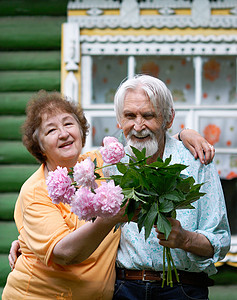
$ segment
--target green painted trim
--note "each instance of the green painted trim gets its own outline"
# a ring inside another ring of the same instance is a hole
[[[0,193],[0,220],[2,220],[9,221],[9,220],[13,221],[15,204],[18,196],[18,193]]]
[[[37,91],[41,89],[50,90],[60,90],[60,71],[18,71],[20,72],[14,71],[10,72],[6,71],[6,72],[2,71],[0,74],[0,92],[4,92],[9,91],[11,92],[16,91]]]
[[[38,164],[37,160],[31,155],[22,143],[21,141],[7,141],[1,142],[0,140],[0,164]]]
[[[53,0],[39,0],[35,1],[27,0],[1,0],[0,3],[0,16],[29,15],[41,15],[66,16],[68,0],[61,0],[57,1]]]
[[[61,25],[66,21],[66,17],[52,17],[42,16],[40,17],[4,17],[0,18],[0,50],[18,50],[16,51],[25,50],[60,50],[61,46]]]
[[[2,92],[4,93],[0,93],[0,115],[24,115],[26,106],[29,100],[35,92]]]
[[[5,130],[0,130],[0,140],[21,140],[21,127],[25,119],[25,116],[1,116],[0,119],[0,128],[4,129]]]
[[[11,52],[1,52],[0,57],[0,70],[9,70],[7,71],[14,70],[60,70],[60,51],[31,51]]]
[[[13,240],[17,239],[18,235],[18,231],[16,227],[15,222],[12,221],[12,222],[1,221],[0,224],[0,229],[1,227],[0,234],[0,253],[8,253],[12,242]]]
[[[0,192],[4,193],[13,192],[19,192],[20,189],[22,185],[39,167],[38,165],[27,165],[29,166],[21,165],[1,165],[0,168]]]

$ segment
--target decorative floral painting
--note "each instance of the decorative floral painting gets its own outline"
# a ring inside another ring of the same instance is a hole
[[[113,98],[117,88],[119,84],[127,75],[127,61],[126,57],[116,56],[93,56],[92,79],[92,104],[100,104],[113,103]]]
[[[120,135],[121,131],[118,127],[115,117],[107,117],[103,116],[105,117],[96,117],[92,118],[92,125],[91,123],[92,131],[92,137],[93,147],[100,147],[102,144],[103,138],[106,136],[112,136],[117,137]]]
[[[213,145],[217,148],[237,148],[237,115],[236,118],[224,117],[216,116],[218,117],[201,117],[200,120],[200,131],[203,135],[209,142],[209,143]]]
[[[214,57],[216,58],[204,58],[203,65],[202,88],[202,104],[205,105],[213,104],[214,105],[225,105],[223,104],[229,105],[237,103],[236,81],[236,57],[222,58]]]
[[[175,103],[187,105],[188,104],[194,104],[195,100],[194,89],[195,89],[194,82],[194,74],[193,59],[190,57],[161,57],[163,56],[152,57],[136,56],[136,73],[143,73],[151,75],[156,77],[160,79],[166,83],[167,87],[171,90]]]
[[[215,162],[219,175],[221,178],[230,180],[234,178],[237,178],[237,154],[219,154],[217,153],[215,157]]]
[[[229,117],[228,116],[224,117],[216,116],[218,117],[200,117],[200,133],[207,139],[209,143],[215,146],[215,148],[220,149],[214,160],[217,166],[218,171],[221,178],[230,179],[237,177],[237,154],[229,154],[221,153],[221,149],[227,150],[236,149],[237,147],[237,118]]]

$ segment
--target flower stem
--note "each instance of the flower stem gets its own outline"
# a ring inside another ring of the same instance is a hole
[[[170,251],[169,250],[169,255],[170,261],[174,271],[177,282],[180,282],[178,273],[173,260],[172,256]]]
[[[109,165],[104,165],[100,167],[96,167],[95,170],[95,171],[108,167],[115,165],[117,164],[107,164]]]
[[[165,256],[166,251],[164,246],[163,248],[163,274],[162,287],[163,289],[165,282],[165,260],[166,254]]]
[[[99,177],[101,178],[96,178],[96,182],[98,180],[111,180],[111,178],[109,177]]]
[[[167,268],[167,286],[171,285],[169,286],[173,287],[172,274],[172,268],[170,258],[170,248],[166,247],[166,251],[167,265],[168,265]]]
[[[167,282],[167,286],[173,287],[172,268],[174,271],[175,277],[178,283],[179,282],[180,282],[178,273],[173,260],[170,249],[171,248],[165,247],[163,249],[163,273],[162,288],[164,287],[165,283],[166,280]],[[167,274],[165,274],[165,263],[167,259]]]

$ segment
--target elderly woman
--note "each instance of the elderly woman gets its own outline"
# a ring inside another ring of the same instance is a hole
[[[121,221],[121,213],[115,217],[103,219],[99,218],[93,223],[86,223],[78,220],[77,216],[72,213],[68,205],[62,203],[55,205],[49,197],[46,184],[46,180],[49,171],[55,170],[57,166],[72,168],[76,163],[83,147],[88,129],[88,124],[81,109],[75,107],[67,101],[57,92],[51,93],[40,91],[29,104],[27,111],[27,118],[23,127],[23,142],[29,152],[37,158],[42,164],[39,169],[23,184],[15,209],[15,220],[19,233],[19,240],[22,254],[17,261],[15,268],[9,275],[2,299],[108,299],[112,299],[115,276],[114,268],[120,233],[111,231],[115,224]],[[97,157],[98,164],[102,163],[101,157]],[[96,158],[96,153],[91,155],[92,159]],[[82,155],[79,160],[85,159]]]
[[[81,221],[70,211],[70,207],[66,204],[54,204],[48,195],[46,180],[49,171],[55,170],[57,166],[72,168],[78,160],[82,160],[89,156],[93,159],[97,158],[98,166],[104,164],[98,152],[80,155],[88,129],[88,125],[81,108],[75,107],[57,92],[49,93],[40,90],[29,104],[27,110],[27,118],[23,127],[23,142],[29,152],[33,155],[42,163],[39,169],[23,184],[15,209],[15,220],[19,233],[19,240],[22,255],[17,259],[14,270],[9,274],[6,286],[3,292],[3,299],[75,299],[85,300],[102,299],[112,299],[115,279],[115,264],[117,249],[120,237],[120,231],[113,232],[114,225],[120,222],[125,222],[124,212],[120,211],[115,217],[103,219],[97,218],[94,223]],[[204,149],[205,140],[191,131],[191,141],[198,139],[197,147]],[[14,249],[10,257],[10,264],[14,263],[12,258],[16,253]],[[208,159],[214,154],[209,152]],[[185,134],[181,137],[186,140]]]

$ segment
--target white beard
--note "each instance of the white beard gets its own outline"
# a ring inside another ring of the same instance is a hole
[[[130,146],[132,146],[136,148],[141,152],[144,147],[146,150],[146,157],[151,156],[158,152],[159,146],[158,142],[154,134],[154,133],[147,129],[143,130],[140,132],[138,132],[133,129],[129,132],[129,133],[126,140],[127,140],[128,151],[131,156],[134,156],[134,154]],[[133,141],[131,138],[132,135],[134,135],[138,137],[144,137],[148,135],[150,135],[151,139],[147,141]]]

